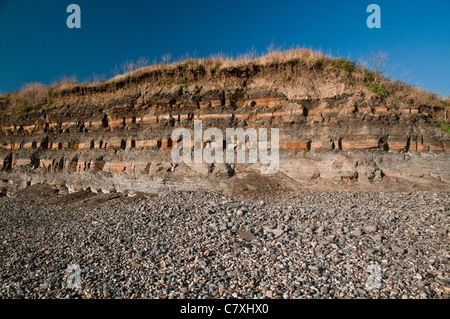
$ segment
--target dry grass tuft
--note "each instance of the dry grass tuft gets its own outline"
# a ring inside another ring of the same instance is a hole
[[[41,108],[42,106],[46,104],[50,101],[50,97],[49,88],[44,85],[40,83],[29,83],[23,87],[20,91],[6,95],[4,98],[6,103],[1,105],[1,112],[4,113],[9,112],[13,115],[21,115],[35,109]]]
[[[32,83],[27,85],[20,91],[0,96],[0,112],[19,115],[50,104],[53,96],[76,93],[75,89],[96,88],[103,86],[117,87],[119,82],[136,83],[152,74],[156,74],[153,78],[155,85],[168,86],[181,85],[188,86],[184,80],[189,72],[194,73],[206,79],[211,78],[220,71],[227,71],[237,69],[243,70],[257,66],[263,67],[280,66],[290,63],[296,67],[284,69],[283,74],[274,73],[268,76],[281,81],[289,81],[296,80],[305,74],[299,71],[306,69],[313,71],[315,76],[326,81],[328,72],[335,72],[341,80],[349,86],[365,86],[370,91],[394,102],[400,102],[412,106],[429,105],[450,106],[449,99],[443,101],[435,94],[398,81],[394,81],[384,76],[380,69],[386,58],[382,53],[378,53],[373,62],[373,71],[367,68],[367,64],[361,64],[341,58],[332,58],[319,51],[303,48],[295,48],[283,51],[272,46],[267,49],[267,53],[259,56],[253,48],[245,54],[234,57],[219,53],[206,58],[193,58],[187,55],[178,61],[171,62],[172,58],[169,53],[162,56],[162,63],[157,64],[155,60],[150,66],[148,59],[142,58],[136,61],[126,61],[121,65],[115,68],[115,76],[108,80],[94,76],[94,81],[80,84],[73,78],[65,78],[49,86],[45,86],[39,83]]]

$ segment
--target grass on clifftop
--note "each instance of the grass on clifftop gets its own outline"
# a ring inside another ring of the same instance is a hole
[[[117,83],[126,82],[138,83],[143,76],[156,73],[154,85],[171,87],[176,85],[186,88],[196,83],[186,76],[192,71],[201,78],[212,79],[221,71],[244,70],[256,67],[274,66],[276,67],[289,64],[291,68],[285,68],[283,73],[275,72],[270,77],[281,79],[294,85],[296,80],[305,74],[301,70],[312,70],[317,77],[322,75],[325,82],[329,72],[336,72],[347,87],[365,87],[369,91],[393,102],[402,103],[411,107],[417,107],[421,105],[450,107],[450,99],[442,100],[435,94],[401,82],[392,80],[384,76],[378,69],[372,70],[359,65],[355,62],[342,58],[333,58],[318,51],[301,48],[283,51],[279,50],[269,50],[266,54],[258,56],[254,51],[234,58],[223,55],[214,55],[208,58],[186,58],[180,61],[170,63],[170,57],[162,60],[166,63],[147,65],[147,61],[139,60],[137,64],[128,61],[122,69],[125,74],[120,74],[110,79],[94,82],[78,83],[73,80],[65,80],[49,86],[45,86],[39,83],[32,83],[27,85],[20,91],[0,96],[0,114],[10,114],[14,116],[19,116],[46,106],[53,96],[59,94],[77,94],[77,89],[97,87],[108,85],[114,87]]]

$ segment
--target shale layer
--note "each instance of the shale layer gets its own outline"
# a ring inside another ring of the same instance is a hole
[[[202,120],[203,128],[216,127],[225,133],[225,128],[278,128],[280,135],[280,169],[273,177],[289,189],[304,188],[355,188],[363,190],[449,190],[450,180],[450,137],[435,122],[448,120],[448,108],[434,105],[416,105],[391,99],[351,80],[355,77],[342,70],[316,70],[296,61],[279,64],[223,68],[217,71],[183,68],[172,68],[139,73],[135,76],[126,76],[99,84],[75,86],[51,92],[45,101],[45,106],[19,115],[7,114],[2,117],[0,131],[0,146],[2,189],[5,194],[35,183],[63,184],[73,190],[90,188],[95,191],[133,191],[156,192],[162,188],[226,190],[262,166],[261,164],[173,164],[170,150],[180,141],[171,141],[172,130],[181,127],[189,128],[193,133],[194,120]],[[223,147],[234,147],[223,140]],[[238,147],[252,147],[247,143]],[[212,141],[204,141],[204,147]]]

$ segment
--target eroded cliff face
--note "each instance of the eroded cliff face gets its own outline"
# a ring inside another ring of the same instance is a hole
[[[319,74],[312,69],[300,68],[295,79],[286,79],[283,75],[297,66],[288,63],[284,65],[222,70],[214,74],[179,69],[152,72],[139,77],[85,87],[81,86],[52,94],[50,104],[43,109],[20,116],[2,116],[1,137],[2,188],[5,194],[34,183],[47,183],[76,190],[89,188],[94,191],[131,191],[156,192],[164,188],[195,189],[199,188],[218,191],[238,192],[266,182],[272,186],[274,178],[280,186],[279,190],[302,188],[382,190],[450,190],[450,138],[435,122],[448,119],[448,109],[424,105],[413,107],[404,103],[395,103],[369,91],[366,87],[351,85],[338,72]],[[203,128],[215,127],[224,131],[228,128],[280,128],[280,169],[274,176],[253,176],[261,164],[172,164],[171,149],[178,142],[170,140],[174,128],[183,127],[193,130],[194,120],[202,120]]]

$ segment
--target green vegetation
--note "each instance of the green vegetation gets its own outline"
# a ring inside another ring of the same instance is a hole
[[[381,85],[377,85],[363,82],[364,83],[360,83],[368,88],[369,90],[374,93],[381,96],[389,96],[389,94],[386,90],[385,91]]]
[[[347,71],[349,73],[356,71],[356,64],[353,62],[346,60],[342,58],[337,58],[339,59],[334,59],[330,61],[331,66],[335,68]]]
[[[210,70],[212,73],[216,72],[218,69],[219,71],[220,65],[215,65],[211,67]]]
[[[365,75],[369,81],[375,81],[376,77],[376,73],[372,71],[365,69],[364,72]]]
[[[317,69],[322,69],[323,67],[323,61],[321,60],[316,60],[314,63],[314,67]]]
[[[179,85],[180,83],[183,87],[187,88],[189,85],[189,80],[185,77],[181,78],[179,81]]]
[[[443,121],[437,121],[437,125],[438,123],[441,127],[442,131],[446,132],[446,133],[450,134],[450,124],[447,124]]]
[[[187,61],[186,63],[182,63],[177,65],[177,69],[180,70],[185,70],[189,69],[189,64]]]
[[[179,64],[176,66],[178,70],[194,70],[203,69],[204,71],[205,67],[201,64],[200,64],[198,60],[188,60],[184,62]]]
[[[31,105],[27,104],[29,103],[25,103],[23,104],[18,106],[14,108],[13,109],[11,113],[13,114],[11,115],[20,115],[24,114],[28,112],[32,109]]]
[[[33,110],[37,110],[41,108],[45,105],[49,104],[50,102],[46,100],[44,100],[34,105],[30,105],[30,104],[26,102],[21,105],[17,106],[16,107],[12,109],[11,114],[17,116],[19,116],[27,113]]]
[[[394,101],[398,103],[402,103],[407,105],[411,107],[413,107],[413,104],[403,99],[399,98],[398,99],[397,97],[393,99]]]
[[[121,67],[117,67],[117,73],[124,73],[101,83],[78,83],[74,80],[68,79],[48,86],[38,83],[29,83],[19,91],[0,96],[0,111],[6,114],[20,115],[42,107],[52,98],[58,98],[64,94],[73,95],[81,89],[99,87],[118,88],[117,83],[138,83],[143,79],[152,78],[155,84],[163,86],[180,85],[186,89],[197,80],[216,81],[218,71],[225,71],[218,76],[234,76],[236,69],[242,70],[249,69],[248,76],[262,77],[273,83],[288,82],[292,85],[298,84],[300,79],[311,76],[316,77],[318,81],[326,81],[328,71],[332,71],[337,77],[337,81],[350,87],[358,85],[364,85],[372,92],[380,96],[389,97],[392,102],[403,103],[411,107],[419,105],[442,105],[446,107],[450,107],[450,99],[444,99],[431,92],[401,82],[388,79],[381,70],[385,63],[385,55],[379,54],[368,62],[364,61],[358,63],[341,58],[334,58],[321,52],[303,48],[297,48],[283,51],[268,49],[268,53],[259,55],[253,50],[247,54],[234,57],[225,55],[221,53],[205,58],[191,58],[187,56],[180,60],[172,62],[170,55],[163,56],[162,63],[157,64],[155,60],[150,66],[147,59],[140,59],[136,62],[126,61]],[[367,68],[372,65],[372,69]]]
[[[174,83],[175,80],[171,77],[166,77],[161,79],[160,78],[159,83],[162,84],[169,85],[173,83]]]

